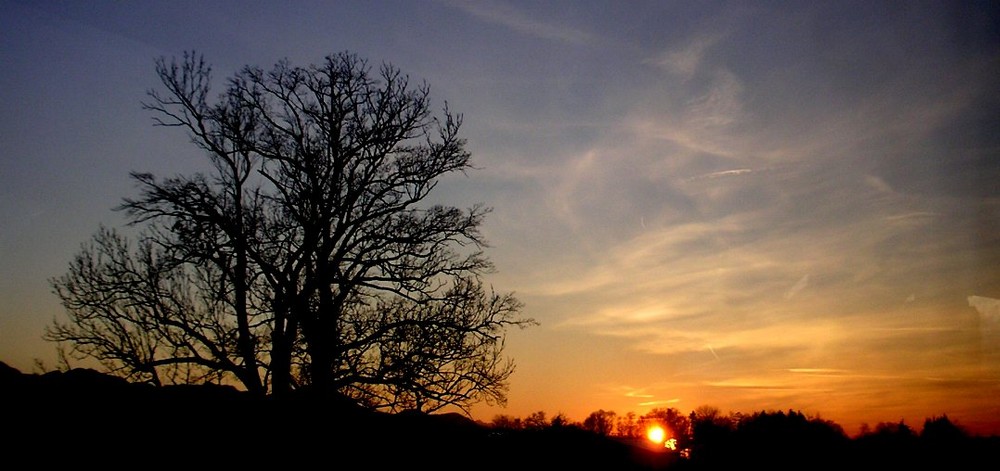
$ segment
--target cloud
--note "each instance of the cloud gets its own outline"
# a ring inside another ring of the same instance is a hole
[[[723,38],[722,34],[713,33],[704,34],[692,39],[685,44],[665,51],[652,58],[646,60],[645,62],[656,66],[674,74],[684,79],[690,79],[699,71],[706,53]]]
[[[838,71],[819,57],[792,54],[767,67],[753,64],[738,36],[696,32],[659,50],[639,69],[650,76],[643,86],[608,99],[620,105],[620,120],[591,129],[590,140],[539,164],[528,162],[537,193],[519,195],[521,210],[535,215],[535,226],[558,231],[545,260],[524,271],[515,288],[546,318],[547,326],[588,339],[604,337],[617,349],[623,345],[644,362],[666,365],[656,372],[673,375],[664,387],[729,389],[791,395],[806,402],[814,391],[840,390],[838,397],[861,397],[861,403],[884,407],[901,384],[928,391],[936,387],[925,378],[948,378],[953,382],[996,369],[997,361],[985,347],[999,329],[971,323],[962,302],[973,287],[993,286],[991,259],[977,260],[992,240],[977,239],[995,213],[996,203],[937,190],[936,183],[964,154],[959,149],[935,147],[938,139],[966,114],[985,88],[962,67],[950,70],[969,89],[955,92],[913,69],[894,70],[890,79],[856,84],[816,73]],[[990,312],[994,304],[969,296],[969,305]],[[943,141],[965,146],[962,133]],[[649,388],[642,393],[658,397],[660,390]]]
[[[938,367],[930,360],[942,351],[956,350],[949,354],[963,357],[962,345],[969,333],[955,326],[945,314],[960,307],[941,303],[941,294],[953,289],[951,282],[928,286],[926,275],[951,270],[962,264],[936,252],[945,248],[938,242],[923,248],[912,236],[928,233],[926,225],[894,224],[878,211],[812,225],[780,219],[787,209],[781,206],[710,220],[649,229],[605,250],[603,257],[591,259],[590,266],[536,286],[533,295],[542,294],[564,300],[568,309],[555,327],[623,339],[638,352],[686,363],[697,361],[707,365],[700,374],[710,374],[726,362],[758,369],[768,367],[801,375],[876,368],[895,363],[927,364],[928,372]],[[839,356],[848,351],[868,351],[868,364]],[[821,362],[824,369],[808,370],[804,365]],[[912,293],[921,293],[920,301],[905,302]],[[781,224],[796,223],[797,231],[789,232]],[[900,219],[928,219],[925,214]],[[910,350],[917,344],[922,351]]]
[[[786,371],[793,373],[801,374],[818,375],[842,375],[848,373],[847,370],[840,369],[826,368],[790,368]]]
[[[690,182],[705,179],[712,179],[726,177],[730,177],[748,174],[754,171],[754,170],[747,168],[739,168],[737,169],[723,170],[687,178],[686,181]]]
[[[631,133],[638,138],[670,142],[686,150],[737,159],[748,150],[737,143],[744,138],[735,130],[745,117],[743,100],[744,86],[738,76],[723,67],[716,67],[704,81],[688,84],[675,84],[666,80],[661,85],[665,89],[653,89],[634,107],[625,121]]]
[[[1000,313],[1000,299],[974,295],[967,298],[969,306],[975,308],[979,316],[978,328],[981,339],[981,347],[984,354],[989,355],[1000,353]]]
[[[552,40],[574,44],[584,44],[592,41],[592,36],[587,32],[570,27],[550,23],[533,18],[521,10],[507,4],[497,1],[480,1],[446,0],[447,3],[483,21],[500,25],[521,33],[547,40]]]
[[[704,383],[708,386],[719,388],[752,389],[771,390],[777,390],[794,389],[797,387],[789,385],[769,384],[758,379],[734,379],[736,380],[731,380],[708,382]]]
[[[797,293],[804,289],[808,285],[809,279],[809,275],[807,274],[800,278],[784,295],[784,299],[788,300],[792,299]]]
[[[744,88],[737,76],[728,70],[720,69],[714,75],[710,88],[702,94],[690,100],[685,108],[686,120],[703,128],[713,129],[730,124],[738,120],[743,109],[743,104],[741,98]]]
[[[865,175],[864,178],[866,184],[877,191],[881,193],[889,194],[893,193],[891,186],[886,183],[882,178],[872,175]]]
[[[626,400],[628,408],[637,407],[643,408],[669,405],[681,403],[682,399],[674,395],[671,387],[662,383],[660,384],[652,384],[641,388],[637,388],[629,385],[608,385],[609,396],[613,399],[617,396]],[[637,400],[639,402],[631,402]]]
[[[668,288],[676,282],[684,284],[696,284],[706,277],[711,278],[723,267],[705,267],[697,268],[674,265],[674,270],[662,271],[663,266],[670,266],[672,261],[694,256],[711,255],[713,247],[699,247],[739,232],[745,223],[743,217],[735,217],[727,220],[710,223],[689,223],[646,230],[627,240],[603,250],[601,258],[587,270],[536,285],[532,292],[547,295],[573,295],[592,290],[617,291],[623,288],[630,292],[637,288],[649,287]],[[676,250],[688,248],[687,254]]]
[[[653,398],[654,396],[650,394],[646,394],[635,391],[630,391],[625,393],[626,398],[627,397],[638,398]]]
[[[677,398],[672,398],[674,399],[662,400],[649,401],[639,402],[637,405],[641,407],[645,407],[662,405],[675,404],[682,402]]]
[[[990,326],[1000,323],[1000,299],[996,299],[988,297],[972,295],[967,298],[969,306],[975,308],[980,315],[983,323]]]
[[[643,327],[607,327],[607,334],[634,338],[637,350],[656,355],[674,355],[690,352],[703,352],[711,345],[709,352],[717,360],[744,363],[746,352],[793,352],[797,355],[804,355],[842,344],[856,334],[839,322],[828,320],[813,320],[800,318],[772,319],[763,316],[757,322],[739,323],[730,327],[707,321],[703,327],[698,327],[689,322],[673,326],[669,321]],[[785,358],[775,357],[771,361],[783,362],[796,358],[785,355]]]

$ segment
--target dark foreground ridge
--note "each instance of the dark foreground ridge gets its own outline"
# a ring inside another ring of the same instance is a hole
[[[0,386],[4,399],[4,428],[12,438],[0,448],[8,450],[6,461],[20,455],[38,463],[100,464],[114,467],[219,466],[250,466],[254,469],[274,465],[286,470],[296,466],[331,468],[406,469],[637,469],[661,468],[669,457],[574,428],[533,432],[498,432],[458,414],[429,415],[420,413],[386,414],[363,409],[344,397],[317,398],[302,392],[283,400],[255,397],[231,387],[212,385],[158,387],[135,383],[87,369],[26,375],[0,362]]]
[[[690,457],[594,434],[573,426],[554,427],[538,430],[500,430],[484,426],[458,414],[429,415],[420,413],[384,414],[363,409],[345,397],[319,397],[301,391],[283,400],[256,396],[225,386],[210,385],[154,387],[84,369],[26,375],[0,362],[0,388],[3,400],[3,462],[82,466],[92,464],[111,468],[234,467],[293,469],[297,467],[388,469],[593,469],[616,470],[673,469],[680,470],[761,467],[768,469],[979,469],[979,463],[995,463],[1000,453],[1000,437],[970,437],[944,427],[931,437],[884,433],[849,440],[837,427],[805,420],[800,414],[766,413],[748,426],[734,431],[710,430],[695,433]]]

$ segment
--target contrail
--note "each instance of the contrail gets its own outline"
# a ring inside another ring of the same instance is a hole
[[[712,346],[710,345],[706,345],[706,346],[712,355],[713,355],[716,360],[720,359],[720,358],[716,353]]]

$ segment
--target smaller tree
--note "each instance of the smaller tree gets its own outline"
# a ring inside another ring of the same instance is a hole
[[[504,430],[519,430],[523,428],[523,425],[521,419],[517,417],[513,417],[505,414],[499,414],[494,416],[491,422],[491,427],[495,429]]]
[[[624,415],[618,417],[616,424],[616,435],[629,438],[639,438],[643,436],[643,431],[636,414],[630,411]]]
[[[612,433],[614,429],[616,413],[613,411],[606,411],[602,409],[591,413],[584,421],[583,424],[584,429],[599,435],[606,436]]]
[[[900,420],[898,423],[888,422],[881,422],[877,424],[873,433],[874,435],[903,437],[907,439],[916,438],[916,433],[910,426],[906,424],[904,420]]]
[[[550,424],[548,420],[544,411],[538,411],[530,414],[524,421],[524,425],[526,429],[533,430],[541,430],[547,428]]]
[[[920,438],[939,445],[944,444],[952,444],[963,440],[968,437],[964,430],[950,420],[945,414],[940,417],[927,418],[924,423]]]
[[[550,427],[556,429],[570,426],[573,424],[566,415],[560,412],[551,418]]]

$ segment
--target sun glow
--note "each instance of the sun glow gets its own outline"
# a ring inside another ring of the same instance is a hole
[[[666,432],[662,427],[658,426],[652,426],[647,431],[647,438],[651,441],[658,444],[662,443],[666,437]]]
[[[666,429],[659,425],[653,425],[647,429],[646,436],[649,441],[657,445],[660,445],[670,450],[677,450],[677,442],[676,438],[668,438]]]

